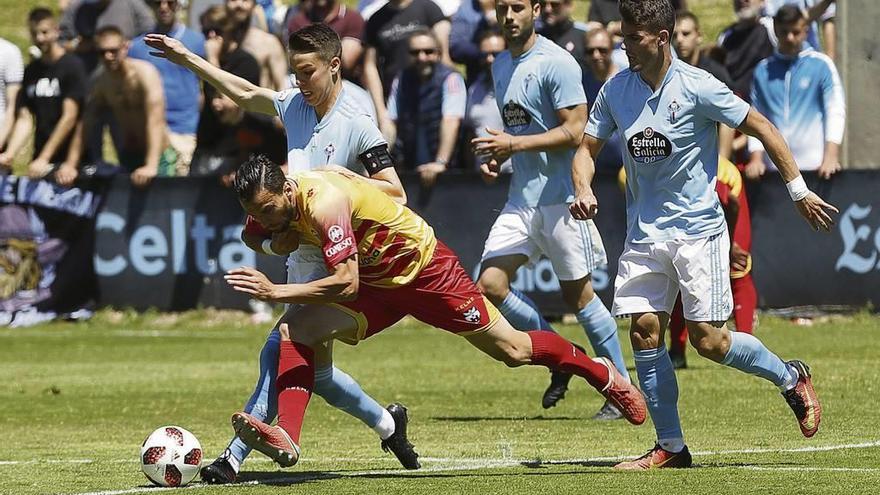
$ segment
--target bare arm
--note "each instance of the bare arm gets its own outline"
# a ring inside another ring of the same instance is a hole
[[[822,26],[824,49],[825,54],[835,61],[836,49],[836,23],[834,19],[830,19],[823,22]]]
[[[734,129],[719,123],[718,133],[719,155],[720,155],[730,160],[733,155]]]
[[[342,39],[342,57],[343,73],[351,73],[357,66],[360,61],[364,51],[361,41],[354,38],[347,38]]]
[[[229,271],[225,277],[226,281],[237,291],[248,294],[258,299],[291,304],[325,304],[348,301],[356,299],[359,287],[357,256],[353,255],[335,266],[331,275],[305,284],[273,284],[260,272],[252,268],[243,267]]]
[[[17,98],[21,85],[22,84],[9,84],[6,88],[6,100],[7,104],[3,118],[3,123],[0,127],[0,149],[2,149],[10,135],[15,121],[15,111]]]
[[[574,188],[575,199],[569,208],[573,217],[578,220],[587,220],[592,218],[598,213],[598,202],[591,188],[591,184],[595,171],[595,165],[593,157],[598,155],[605,141],[584,133],[581,142],[573,158],[571,171]]]
[[[273,116],[277,113],[274,106],[274,100],[277,94],[274,90],[259,87],[240,77],[236,76],[217,67],[186,49],[178,40],[160,34],[148,34],[145,38],[146,43],[156,51],[150,53],[166,59],[172,62],[187,68],[221,92],[229,97],[245,110]]]
[[[753,107],[738,129],[742,132],[760,140],[764,148],[778,169],[790,192],[794,197],[793,186],[799,185],[798,189],[805,192],[800,199],[796,199],[795,203],[800,213],[815,230],[823,229],[829,231],[834,222],[827,211],[838,213],[837,209],[812,192],[807,189],[799,170],[790,150],[776,127]]]
[[[364,177],[364,179],[371,183],[392,198],[396,202],[403,205],[407,204],[407,196],[396,170],[392,167],[383,169],[369,177]]]
[[[441,61],[447,65],[453,67],[454,63],[451,58],[449,52],[449,41],[451,29],[451,22],[445,19],[438,22],[432,27],[432,30],[439,42],[441,51]]]
[[[388,119],[386,104],[384,98],[384,91],[377,64],[377,53],[376,48],[368,46],[365,51],[364,64],[364,81],[366,88],[369,92],[376,110],[379,126],[386,139],[389,143],[395,142],[386,133],[388,124],[392,122]]]
[[[440,134],[440,139],[436,156],[436,160],[447,163],[451,160],[454,150],[462,118],[458,117],[446,116],[441,119]]]
[[[287,84],[288,66],[284,48],[280,41],[275,36],[266,34],[266,42],[270,48],[267,60],[274,87],[278,91],[283,90]]]
[[[62,105],[62,114],[46,143],[35,160],[40,160],[48,162],[56,151],[75,128],[79,115],[80,104],[71,98],[64,98]]]
[[[833,3],[837,0],[821,0],[807,10],[808,20],[809,22],[818,21],[832,3]]]
[[[157,172],[161,153],[167,141],[167,123],[165,119],[165,99],[159,74],[152,66],[145,66],[143,73],[145,92],[146,139],[145,162],[142,166]]]
[[[515,153],[525,151],[547,151],[559,148],[574,148],[580,144],[587,118],[587,104],[583,104],[557,110],[560,125],[540,134],[516,136],[510,135],[498,130],[487,129],[490,135],[473,139],[472,142],[478,155],[485,157],[490,157],[501,163]]]
[[[16,118],[11,133],[6,151],[0,154],[0,168],[11,168],[13,162],[16,156],[22,149],[25,145],[32,130],[32,115],[26,107],[22,106],[18,109]]]

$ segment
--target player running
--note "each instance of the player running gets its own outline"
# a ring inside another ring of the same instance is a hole
[[[592,176],[593,158],[613,132],[620,132],[627,144],[624,162],[627,174],[627,238],[615,283],[614,313],[631,316],[631,335],[638,375],[657,434],[657,443],[645,456],[616,465],[621,469],[645,470],[653,468],[690,467],[693,461],[684,441],[677,408],[678,386],[662,337],[677,294],[681,291],[684,314],[691,343],[703,357],[766,379],[778,387],[795,415],[804,436],[811,437],[817,432],[821,417],[821,406],[812,385],[809,368],[801,361],[783,361],[750,334],[728,331],[724,325],[732,310],[729,264],[730,240],[714,186],[718,158],[717,121],[759,139],[779,169],[797,209],[814,229],[828,230],[833,223],[829,213],[838,211],[807,188],[788,148],[775,126],[707,72],[672,58],[669,45],[676,18],[668,0],[621,0],[622,31],[630,68],[617,74],[601,88],[573,164],[573,172],[586,180]],[[594,196],[574,202],[572,212],[579,220],[593,217],[597,207]]]
[[[341,43],[337,34],[325,24],[313,24],[292,34],[289,40],[289,56],[298,87],[279,92],[255,86],[210,64],[188,51],[174,38],[158,35],[148,35],[145,42],[162,56],[189,69],[231,98],[245,110],[280,117],[285,127],[288,145],[288,170],[305,170],[338,162],[360,174],[369,175],[367,180],[402,203],[406,199],[386,142],[367,111],[351,92],[344,89],[341,76]],[[406,435],[407,416],[405,408],[397,403],[384,409],[362,390],[359,384],[329,361],[318,361],[315,371],[315,392],[329,403],[361,420],[379,435],[383,449],[392,451],[406,469],[418,469],[418,456]],[[325,277],[327,273],[320,250],[309,245],[296,250],[296,241],[283,232],[266,238],[245,233],[242,240],[255,251],[271,255],[291,255],[287,264],[289,281],[303,283]],[[275,379],[277,375],[280,335],[275,327],[270,333],[260,355],[260,375],[254,391],[244,410],[270,423],[277,413]],[[241,464],[252,449],[235,437],[221,456],[202,470],[202,478],[209,483],[234,483]]]
[[[591,359],[557,334],[545,331],[516,332],[477,288],[451,250],[435,238],[432,227],[409,209],[395,202],[359,176],[347,171],[296,172],[285,178],[279,166],[260,156],[245,163],[236,175],[234,188],[245,211],[270,232],[294,231],[302,243],[320,247],[330,275],[312,282],[275,285],[253,267],[231,270],[225,278],[234,289],[262,300],[306,305],[296,312],[289,312],[279,320],[282,337],[277,383],[278,394],[278,423],[274,427],[245,412],[233,414],[233,428],[244,441],[285,467],[295,465],[300,455],[299,438],[305,410],[314,388],[314,369],[333,349],[322,344],[336,339],[354,344],[381,331],[408,315],[461,336],[488,355],[512,367],[533,364],[582,376],[636,425],[647,419],[643,395],[617,371],[608,358]]]
[[[575,197],[589,194],[589,184],[573,184],[570,169],[572,158],[586,123],[587,109],[580,66],[566,50],[535,32],[535,19],[540,16],[541,4],[538,0],[496,0],[496,18],[509,48],[496,57],[492,67],[497,102],[504,122],[504,131],[487,129],[490,135],[472,140],[476,150],[486,161],[480,166],[485,177],[497,177],[500,164],[510,158],[514,168],[507,202],[490,230],[482,256],[478,286],[516,329],[551,329],[530,299],[509,284],[518,268],[543,254],[548,257],[559,280],[564,301],[576,315],[597,355],[611,360],[625,379],[629,380],[614,319],[593,289],[590,275],[593,270],[606,263],[605,249],[593,221],[579,222],[572,218],[568,206]],[[564,396],[571,374],[555,372],[542,401],[544,408],[552,407]],[[594,419],[620,419],[620,412],[607,402]]]

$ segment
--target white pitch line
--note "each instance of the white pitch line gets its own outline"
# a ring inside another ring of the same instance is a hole
[[[613,461],[630,458],[635,456],[615,456],[613,457],[598,457],[582,459],[556,460],[515,459],[511,458],[487,459],[421,458],[427,462],[464,462],[464,464],[426,467],[415,471],[400,469],[381,469],[350,472],[329,472],[316,474],[295,474],[273,478],[243,482],[227,486],[246,486],[285,483],[295,483],[313,480],[376,475],[387,475],[408,474],[418,478],[419,473],[434,472],[467,471],[493,468],[514,467],[526,463],[544,465],[567,464]],[[704,451],[691,453],[695,456],[705,456],[739,454],[821,452],[840,450],[880,447],[880,440],[860,443],[780,449],[744,449],[721,451]],[[870,468],[791,466],[764,467],[760,466],[732,466],[736,469],[764,471],[785,471],[872,472],[880,472],[880,468]],[[145,492],[154,492],[175,489],[187,489],[192,490],[217,486],[218,485],[194,484],[183,488],[140,487],[127,489],[79,493],[74,495],[124,495]],[[320,459],[311,460],[317,462],[341,461],[335,458]],[[353,458],[352,460],[363,462],[372,458]],[[721,465],[721,470],[728,467]]]

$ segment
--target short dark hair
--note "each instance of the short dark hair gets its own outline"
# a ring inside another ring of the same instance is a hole
[[[43,21],[47,19],[54,19],[54,15],[50,9],[43,7],[36,7],[29,12],[28,17],[28,24],[36,24]]]
[[[118,36],[124,40],[127,40],[123,34],[121,29],[114,25],[107,25],[101,27],[97,30],[95,34],[95,38],[103,37],[107,35],[114,35]]]
[[[280,194],[283,190],[285,176],[280,166],[262,154],[252,155],[236,172],[233,187],[240,201],[251,202],[259,191],[264,190],[274,194]]]
[[[699,21],[697,17],[693,12],[686,10],[681,10],[676,15],[676,23],[682,20],[689,19],[694,23],[695,30],[699,32],[700,30],[700,25]]]
[[[304,27],[294,32],[289,36],[288,43],[288,48],[291,53],[317,53],[321,59],[328,63],[335,57],[342,57],[342,51],[341,41],[337,33],[324,23],[315,23]]]
[[[797,6],[790,4],[786,4],[778,10],[773,18],[774,24],[791,24],[801,20],[805,20],[806,18],[803,11]]]
[[[437,47],[440,47],[439,39],[434,31],[430,28],[422,26],[415,29],[411,32],[407,38],[407,43],[414,38],[418,36],[425,36],[431,38],[434,42]]]
[[[667,30],[671,35],[674,30],[675,22],[675,12],[669,0],[619,0],[619,9],[623,21],[656,34],[663,30]]]
[[[494,26],[489,26],[479,31],[476,38],[477,45],[481,44],[484,40],[493,37],[504,37],[499,27],[492,25]]]

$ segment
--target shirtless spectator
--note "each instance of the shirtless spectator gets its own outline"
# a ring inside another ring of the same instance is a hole
[[[288,66],[284,48],[277,37],[252,25],[251,20],[256,4],[254,0],[226,0],[226,7],[228,15],[238,24],[248,26],[243,39],[241,47],[257,59],[261,69],[260,86],[277,90],[285,89],[287,85]]]
[[[96,79],[86,107],[84,129],[90,131],[94,127],[92,123],[102,110],[109,110],[115,118],[121,135],[119,142],[115,143],[120,166],[131,174],[131,182],[138,187],[145,187],[157,176],[174,176],[177,154],[169,144],[167,124],[165,118],[165,102],[161,78],[155,67],[146,61],[127,58],[129,43],[118,29],[108,25],[96,33],[96,44],[104,70]],[[77,143],[88,142],[85,135]]]

